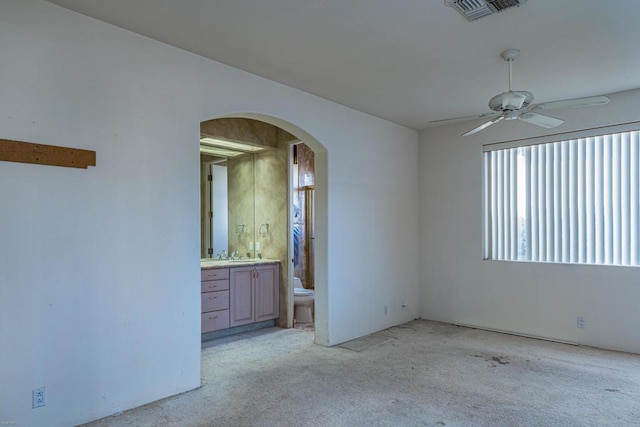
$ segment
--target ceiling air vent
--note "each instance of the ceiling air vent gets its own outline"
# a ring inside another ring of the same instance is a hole
[[[527,1],[525,0],[445,0],[445,4],[455,9],[469,21],[473,21],[478,19],[504,10],[515,6],[519,6]]]

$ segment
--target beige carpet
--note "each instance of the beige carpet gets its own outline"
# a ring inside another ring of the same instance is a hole
[[[221,339],[202,346],[202,388],[89,424],[97,426],[640,426],[640,356],[523,338],[426,321],[416,321],[336,347],[326,348],[314,345],[312,332],[274,328]]]

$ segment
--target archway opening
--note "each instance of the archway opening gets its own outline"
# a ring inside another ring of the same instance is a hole
[[[265,167],[263,162],[254,163],[254,207],[234,210],[229,206],[228,246],[238,247],[231,254],[241,257],[245,254],[254,258],[263,257],[279,260],[281,265],[279,291],[279,312],[277,326],[288,328],[293,326],[294,321],[293,270],[293,226],[291,214],[293,194],[290,155],[292,145],[303,143],[312,150],[314,159],[314,246],[312,263],[314,267],[315,315],[315,343],[328,346],[328,294],[327,265],[328,221],[327,192],[327,150],[319,141],[303,129],[285,120],[263,114],[247,113],[235,113],[216,117],[202,122],[200,129],[201,137],[216,137],[224,140],[246,142],[253,146],[265,145],[273,149],[262,154],[255,154],[259,158],[270,158],[270,166]],[[211,246],[202,245],[202,258],[219,256],[211,238]],[[246,212],[252,209],[254,214],[251,219]],[[203,238],[208,233],[203,225]],[[280,171],[278,164],[285,168]],[[229,164],[239,163],[230,160]]]

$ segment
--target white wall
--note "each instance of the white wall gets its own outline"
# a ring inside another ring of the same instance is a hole
[[[419,274],[418,203],[418,136],[416,132],[90,19],[39,0],[3,0],[0,4],[0,137],[96,150],[98,166],[84,170],[0,162],[0,420],[29,426],[78,424],[199,386],[200,382],[199,169],[198,138],[200,121],[228,114],[263,117],[299,133],[313,148],[327,150],[318,154],[318,163],[327,169],[318,171],[318,235],[327,237],[318,244],[318,342],[334,344],[409,320],[418,315]],[[31,409],[31,389],[46,385],[49,399],[45,408]],[[408,310],[401,310],[400,301],[408,302]],[[386,303],[390,314],[382,314]]]
[[[561,127],[548,131],[523,122],[502,122],[472,136],[462,138],[461,134],[479,124],[483,120],[424,130],[421,135],[420,159],[421,207],[421,317],[440,321],[466,324],[568,341],[588,345],[640,353],[640,310],[636,309],[640,296],[640,268],[483,261],[482,256],[482,223],[481,152],[482,144],[583,129],[640,120],[640,90],[613,94],[611,103],[603,107],[553,111],[553,115],[567,120]],[[585,316],[587,329],[577,329],[576,316]]]

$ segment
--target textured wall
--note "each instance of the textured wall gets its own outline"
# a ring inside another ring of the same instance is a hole
[[[253,240],[254,232],[254,214],[255,210],[254,185],[254,158],[252,154],[248,154],[229,159],[227,163],[228,183],[228,227],[229,251],[238,251],[243,257],[250,251],[250,244]]]
[[[262,258],[281,260],[280,301],[280,325],[286,327],[289,323],[287,319],[293,315],[287,312],[289,292],[288,287],[289,266],[287,244],[288,239],[287,188],[287,161],[288,157],[287,146],[281,148],[260,152],[255,155],[255,210],[256,242],[260,243]],[[265,223],[269,223],[268,232],[266,227]]]

